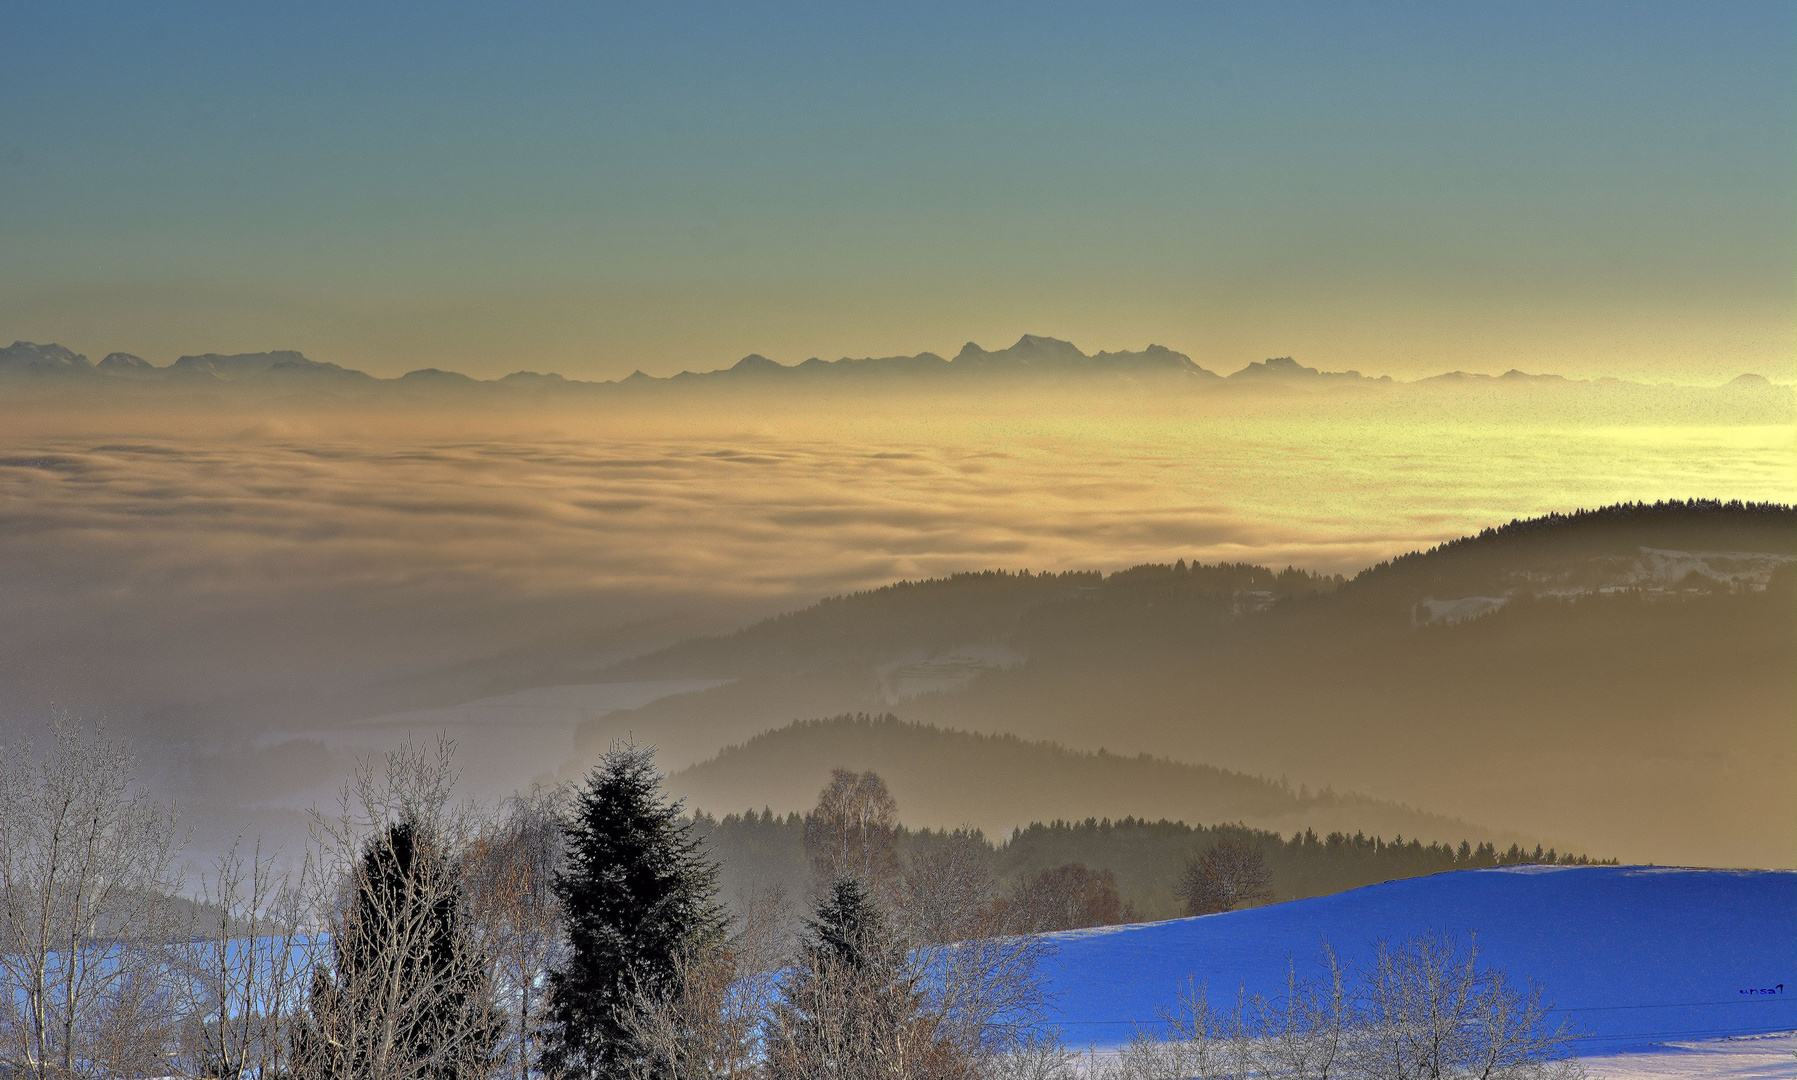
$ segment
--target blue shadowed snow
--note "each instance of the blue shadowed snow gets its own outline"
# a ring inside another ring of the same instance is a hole
[[[226,965],[236,979],[253,966],[258,977],[253,1008],[266,1011],[273,1003],[266,994],[277,963],[285,962],[281,981],[287,992],[296,994],[306,989],[308,964],[314,956],[326,956],[327,937],[299,935],[290,940],[272,936],[230,939],[225,945]],[[116,977],[125,947],[114,944],[108,947],[84,947],[73,954],[53,950],[46,955],[45,987],[47,1008],[60,1009],[66,1000],[62,993],[66,978],[89,984]],[[145,950],[161,974],[178,987],[182,970],[193,971],[185,965],[197,963],[207,978],[215,974],[218,962],[212,942],[200,939],[191,945],[150,946]],[[15,1010],[28,1011],[29,999],[26,989],[8,978],[0,992],[10,992]],[[80,971],[71,974],[64,961],[70,955],[76,956]],[[242,1001],[232,1001],[234,1016],[244,1007]],[[201,1000],[207,997],[203,984],[197,983]]]
[[[1532,978],[1585,1037],[1578,1046],[1586,1054],[1660,1041],[1797,1030],[1797,872],[1598,867],[1519,867],[1454,872],[1360,888],[1350,892],[1219,915],[1049,935],[1059,950],[1043,965],[1055,1000],[1050,1016],[1071,1046],[1113,1046],[1158,1023],[1159,1010],[1173,1010],[1189,979],[1206,984],[1212,1004],[1228,1007],[1240,986],[1271,997],[1284,991],[1290,958],[1301,976],[1316,976],[1320,944],[1327,940],[1348,967],[1369,963],[1377,939],[1397,944],[1431,930],[1460,937],[1476,930],[1482,963],[1505,971],[1515,985]]]

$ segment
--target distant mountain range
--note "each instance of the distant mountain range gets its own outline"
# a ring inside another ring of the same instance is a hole
[[[1068,341],[1026,334],[1010,347],[991,352],[969,341],[952,360],[932,353],[878,358],[811,359],[788,366],[754,353],[726,369],[656,378],[639,371],[623,379],[603,382],[572,380],[557,374],[520,371],[491,381],[429,367],[387,380],[288,350],[230,355],[187,355],[161,368],[133,354],[114,352],[95,363],[61,345],[17,341],[0,351],[0,379],[15,385],[21,378],[56,385],[204,388],[260,394],[308,393],[333,397],[456,392],[540,395],[634,392],[673,387],[924,386],[994,380],[1089,380],[1157,386],[1243,389],[1394,386],[1390,376],[1370,377],[1355,371],[1326,372],[1285,357],[1251,363],[1226,377],[1198,365],[1184,354],[1153,344],[1140,351],[1085,353]],[[1581,380],[1511,370],[1499,376],[1451,372],[1406,384],[1444,386],[1641,385],[1613,379]],[[1768,389],[1776,386],[1761,375],[1745,374],[1727,384],[1734,389]]]

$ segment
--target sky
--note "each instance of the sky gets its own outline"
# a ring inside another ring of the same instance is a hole
[[[1787,380],[1797,373],[1797,4],[983,4],[41,5],[0,0],[0,340],[56,341],[96,358],[118,349],[164,364],[183,354],[288,348],[385,376],[434,365],[488,378],[524,368],[596,379],[717,368],[755,351],[783,361],[1000,347],[1026,332],[1071,339],[1091,351],[1165,344],[1225,373],[1268,355],[1404,378],[1450,370],[1524,370],[1715,383],[1749,370]]]

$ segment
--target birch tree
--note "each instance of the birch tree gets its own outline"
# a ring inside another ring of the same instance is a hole
[[[306,918],[297,884],[277,872],[275,859],[263,855],[259,842],[246,859],[237,843],[220,856],[212,871],[201,876],[202,919],[190,940],[180,948],[180,988],[185,1002],[181,1072],[188,1076],[234,1080],[242,1076],[275,1077],[287,1071],[290,1032],[308,977],[309,942],[300,935]]]
[[[0,1071],[37,1080],[155,1069],[170,1048],[177,1005],[167,979],[168,947],[183,928],[171,899],[180,884],[175,857],[183,843],[174,808],[155,801],[135,783],[135,760],[128,746],[67,718],[58,721],[41,757],[27,743],[9,749],[0,763],[0,1064]]]
[[[564,860],[561,815],[565,792],[553,788],[517,795],[508,800],[501,815],[489,823],[475,842],[466,861],[466,879],[474,927],[492,967],[495,987],[510,1015],[505,1050],[518,1080],[528,1080],[539,1053],[537,1030],[545,1014],[547,973],[562,960],[561,911],[553,881]]]

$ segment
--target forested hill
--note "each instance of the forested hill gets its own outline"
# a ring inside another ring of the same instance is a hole
[[[587,722],[581,735],[590,750],[628,732],[658,742],[674,768],[798,719],[869,711],[961,731],[995,732],[1128,756],[1141,753],[1351,792],[1629,859],[1709,865],[1797,866],[1797,844],[1786,823],[1797,818],[1797,689],[1788,676],[1797,658],[1797,519],[1790,507],[1698,502],[1631,505],[1521,522],[1371,569],[1349,582],[1247,566],[1196,566],[1178,559],[1106,575],[981,574],[902,585],[827,602],[727,637],[694,641],[611,669],[607,678],[711,677],[732,683]]]
[[[1631,503],[1515,521],[1366,569],[1352,579],[1241,563],[1201,564],[1180,559],[1103,574],[984,571],[892,585],[826,600],[721,637],[694,639],[610,668],[606,678],[734,678],[837,669],[890,671],[962,652],[962,668],[1005,667],[1059,648],[1101,649],[1137,638],[1224,633],[1265,613],[1353,616],[1428,622],[1486,613],[1477,606],[1463,613],[1445,605],[1476,595],[1499,601],[1631,592],[1657,597],[1762,590],[1797,564],[1797,508],[1782,504],[1676,500],[1651,504]]]
[[[1603,590],[1648,592],[1753,590],[1768,585],[1770,576],[1797,560],[1797,508],[1784,504],[1710,500],[1673,500],[1654,503],[1627,503],[1515,521],[1373,566],[1357,575],[1342,592],[1344,603],[1396,595],[1402,600],[1481,591],[1498,594],[1567,595]]]
[[[996,571],[962,573],[945,578],[902,582],[869,591],[826,599],[805,609],[771,618],[731,635],[690,640],[608,670],[608,678],[728,678],[846,667],[870,670],[921,661],[971,645],[1010,643],[1022,646],[1062,622],[1057,610],[1071,604],[1084,622],[1100,609],[1121,609],[1138,619],[1140,609],[1159,606],[1177,622],[1209,622],[1283,599],[1316,596],[1341,586],[1342,578],[1316,575],[1292,568],[1277,572],[1250,564],[1186,565],[1182,560],[1175,566],[1144,566],[1107,575],[1096,572],[1043,573]]]
[[[1258,776],[1149,756],[1077,751],[1012,735],[984,735],[904,722],[896,717],[860,715],[801,721],[755,737],[668,777],[668,788],[691,808],[719,814],[757,804],[784,812],[809,809],[835,767],[875,772],[884,778],[913,825],[946,828],[973,826],[999,837],[1026,823],[1064,818],[1165,818],[1197,823],[1235,822],[1288,834],[1304,830],[1366,832],[1444,840],[1496,841],[1503,845],[1532,839],[1357,795],[1299,787]]]

